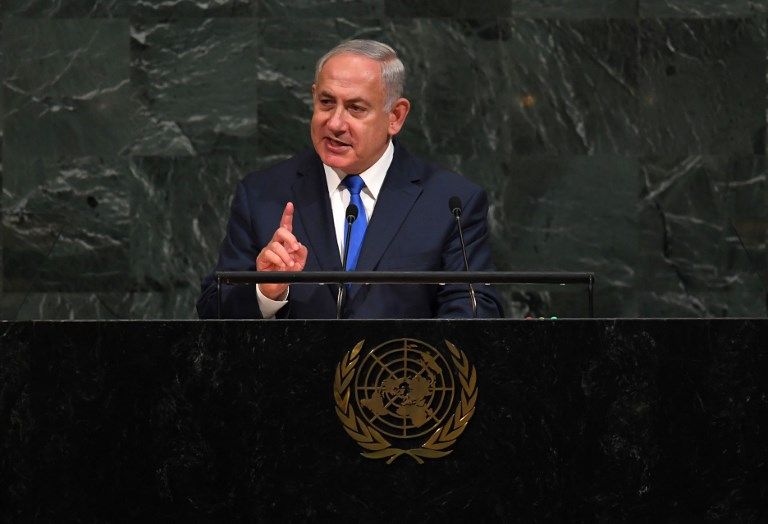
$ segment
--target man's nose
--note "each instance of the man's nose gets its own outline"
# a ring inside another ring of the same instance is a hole
[[[332,114],[328,122],[329,129],[335,132],[340,132],[345,131],[346,127],[346,121],[344,109],[343,107],[337,107],[335,111]]]

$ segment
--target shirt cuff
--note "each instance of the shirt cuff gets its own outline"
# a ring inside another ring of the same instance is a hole
[[[288,303],[288,289],[286,292],[282,300],[273,300],[265,296],[260,290],[258,285],[255,285],[258,305],[263,319],[273,319],[278,311]]]

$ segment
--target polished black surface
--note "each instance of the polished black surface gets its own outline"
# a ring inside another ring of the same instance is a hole
[[[458,515],[510,521],[714,521],[760,522],[768,518],[768,434],[768,319],[724,320],[364,321],[223,321],[25,322],[0,324],[0,520],[108,521],[152,518],[183,520],[265,519],[445,520]],[[417,338],[436,346],[447,339],[463,349],[479,373],[479,397],[476,414],[450,456],[421,465],[404,456],[391,465],[364,458],[335,416],[332,388],[335,365],[361,338],[367,347],[399,337]]]

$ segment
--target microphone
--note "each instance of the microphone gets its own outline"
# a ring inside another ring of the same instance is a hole
[[[459,235],[462,252],[466,271],[470,272],[467,255],[460,218],[462,213],[462,206],[460,198],[456,196],[449,197],[449,208],[455,219]],[[474,289],[472,283],[468,283],[470,299],[470,303],[472,308],[473,318],[477,318],[477,303]]]
[[[345,214],[346,226],[344,246],[342,263],[342,267],[345,271],[347,262],[352,225],[358,217],[359,210],[355,204],[350,203],[347,208]],[[345,284],[341,284],[338,289],[337,296],[337,313],[336,318],[341,319],[341,310],[346,288]]]
[[[462,213],[462,206],[460,198],[456,196],[449,197],[449,208],[451,212],[455,218],[459,218]]]

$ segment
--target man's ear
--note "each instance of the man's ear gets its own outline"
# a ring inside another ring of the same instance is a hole
[[[410,102],[404,98],[400,98],[395,103],[389,114],[389,125],[388,132],[389,136],[394,136],[400,131],[403,126],[410,109]]]
[[[311,87],[311,92],[313,100],[314,99],[316,91],[316,85],[314,82]]]

